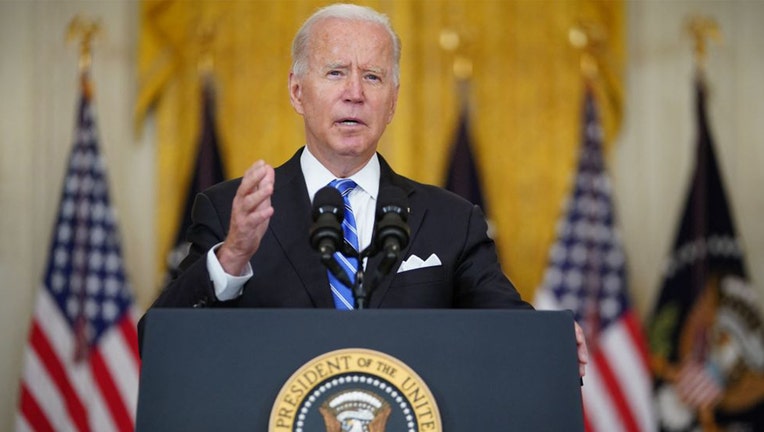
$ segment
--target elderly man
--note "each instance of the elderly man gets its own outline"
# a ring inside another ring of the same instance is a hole
[[[311,202],[317,191],[330,184],[341,189],[345,198],[345,226],[353,235],[352,245],[358,252],[372,243],[375,209],[386,198],[380,195],[391,188],[399,189],[407,199],[410,240],[389,275],[382,278],[369,300],[370,308],[532,308],[521,297],[502,271],[481,209],[438,187],[421,184],[396,174],[376,151],[380,138],[395,113],[399,84],[400,42],[386,17],[369,8],[338,3],[320,10],[307,20],[296,35],[292,48],[293,64],[289,76],[289,96],[295,111],[304,118],[305,144],[289,161],[275,169],[262,161],[255,162],[241,178],[216,185],[196,197],[188,240],[193,244],[177,278],[164,289],[152,307],[232,307],[353,308],[351,289],[329,273],[307,238],[311,225]],[[587,354],[580,330],[576,325],[581,375]],[[365,262],[337,256],[354,269]],[[373,257],[366,263],[367,268],[378,266],[381,258]]]

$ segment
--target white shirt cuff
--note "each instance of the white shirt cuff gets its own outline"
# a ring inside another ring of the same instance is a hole
[[[253,275],[251,264],[247,263],[243,276],[234,276],[225,272],[217,257],[215,252],[223,243],[221,242],[212,247],[207,254],[207,269],[214,288],[215,294],[219,301],[225,301],[234,299],[240,296],[243,290],[243,286]]]

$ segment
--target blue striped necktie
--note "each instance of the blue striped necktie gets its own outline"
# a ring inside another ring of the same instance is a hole
[[[342,225],[345,241],[350,244],[356,252],[359,250],[359,243],[355,218],[348,197],[350,193],[357,185],[353,180],[347,179],[335,179],[328,185],[339,190],[343,198],[345,209]],[[348,287],[343,284],[328,271],[330,286],[336,309],[343,310],[349,310],[354,309],[354,299],[352,291],[352,286]],[[355,257],[347,257],[338,251],[334,253],[334,257],[348,276],[352,284],[355,282],[356,275],[358,268],[358,259]]]

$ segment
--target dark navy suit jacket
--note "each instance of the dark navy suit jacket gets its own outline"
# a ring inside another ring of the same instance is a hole
[[[189,254],[180,265],[180,275],[165,288],[151,307],[201,307],[334,308],[326,269],[321,263],[319,254],[310,246],[308,233],[311,225],[311,203],[299,163],[301,149],[292,158],[275,170],[275,182],[272,203],[275,211],[259,249],[251,260],[254,275],[244,286],[242,295],[233,301],[217,302],[207,269],[205,257],[210,248],[225,239],[229,226],[232,201],[241,179],[221,183],[197,195],[192,213],[193,222],[186,239],[192,243]],[[503,272],[498,261],[494,242],[488,237],[485,216],[477,206],[441,188],[416,182],[395,173],[380,155],[380,202],[384,202],[383,190],[390,185],[399,187],[406,195],[410,210],[408,221],[411,230],[410,241],[390,274],[382,278],[369,299],[369,308],[532,308],[521,297]],[[416,269],[398,273],[399,263],[413,255],[425,260],[433,254],[437,256],[442,265]],[[382,258],[378,256],[369,259],[365,271],[371,276]]]

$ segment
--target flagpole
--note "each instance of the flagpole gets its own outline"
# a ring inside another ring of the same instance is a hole
[[[604,45],[606,37],[602,25],[597,23],[582,21],[570,28],[568,38],[571,45],[580,51],[579,66],[584,86],[584,100],[591,100],[596,106],[596,86],[600,79],[599,58]],[[598,348],[599,321],[598,316],[598,305],[596,301],[587,301],[582,308],[581,323],[590,352],[596,352]],[[589,297],[597,298],[596,294]],[[599,150],[604,152],[604,147]]]
[[[92,87],[90,83],[90,73],[92,62],[92,49],[93,41],[101,32],[101,25],[99,21],[77,15],[70,21],[67,31],[67,42],[79,41],[78,69],[80,78],[80,84],[83,98],[88,101],[92,101]],[[78,297],[79,309],[74,326],[75,344],[74,358],[76,363],[85,362],[90,353],[90,348],[87,325],[87,320],[84,314],[84,308],[87,298],[83,290]],[[85,265],[81,263],[75,266],[74,271],[81,277],[87,273]],[[78,224],[85,224],[86,216],[78,214]],[[78,201],[85,198],[78,195]]]

